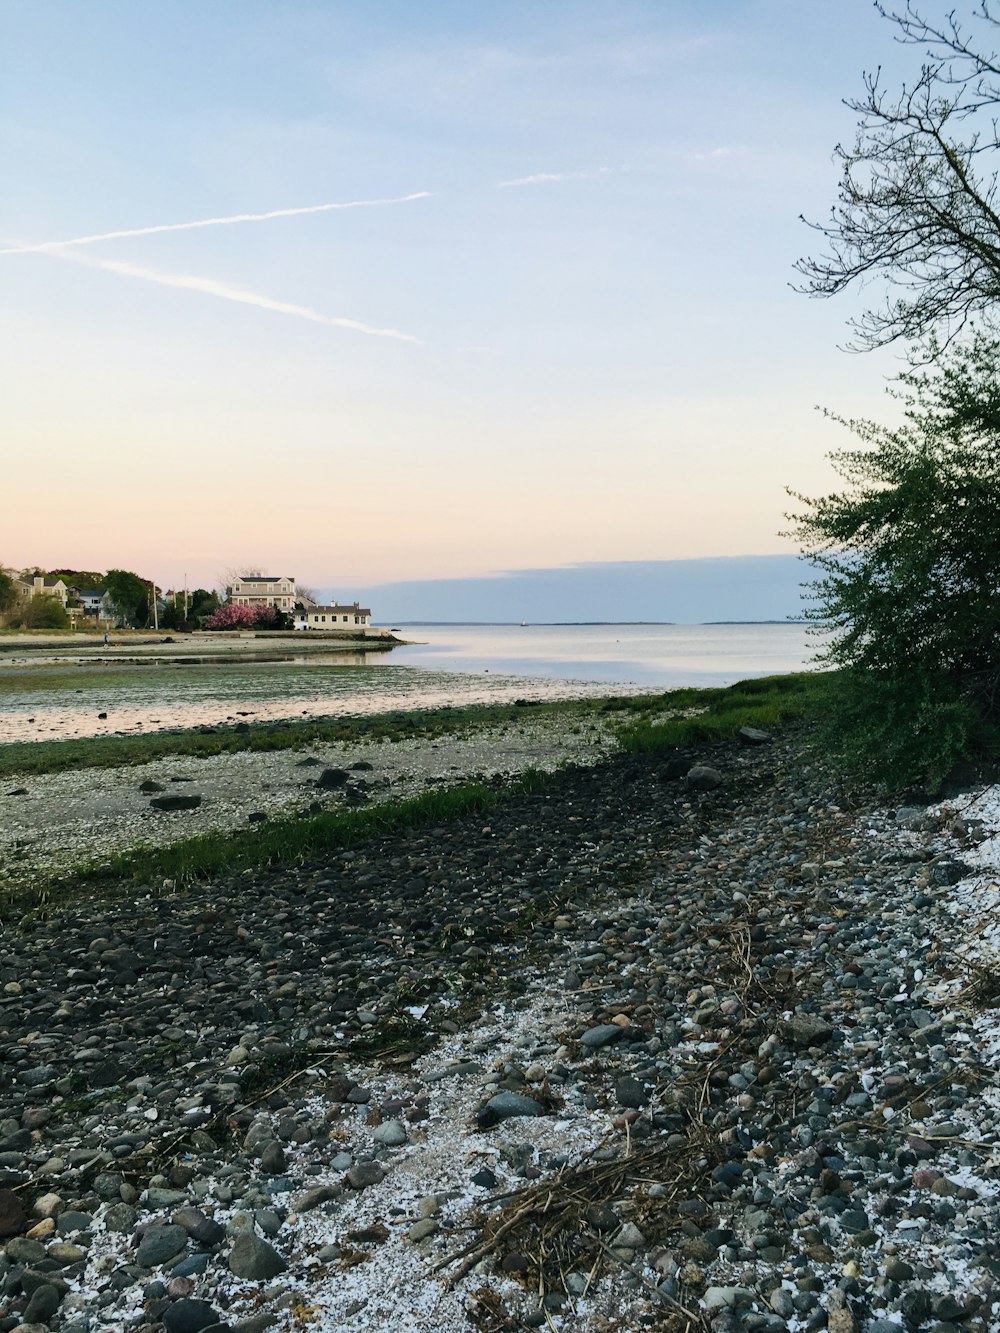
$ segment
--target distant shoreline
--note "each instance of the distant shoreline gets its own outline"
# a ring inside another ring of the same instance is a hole
[[[451,621],[429,620],[396,620],[397,627],[425,626],[446,627],[464,627],[468,626],[487,627],[543,628],[558,627],[681,627],[688,625],[692,627],[754,625],[798,625],[814,623],[804,618],[788,618],[764,620],[717,620],[701,622],[649,621],[642,620],[620,621],[534,621],[528,622],[506,621]]]

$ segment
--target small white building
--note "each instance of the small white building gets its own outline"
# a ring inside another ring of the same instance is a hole
[[[76,589],[75,593],[80,602],[83,615],[101,619],[112,619],[114,612],[110,597],[106,589]]]
[[[295,580],[293,576],[266,576],[259,574],[249,574],[235,578],[229,592],[230,601],[236,604],[258,607],[273,606],[282,611],[291,612],[296,602]]]
[[[367,608],[361,608],[357,601],[350,605],[311,605],[297,609],[294,614],[294,629],[299,630],[350,630],[367,626],[371,623],[371,611]]]

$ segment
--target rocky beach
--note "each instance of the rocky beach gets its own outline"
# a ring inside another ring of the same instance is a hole
[[[1000,1098],[997,1093],[997,803],[990,791],[937,806],[882,807],[843,788],[794,729],[638,759],[598,745],[482,815],[361,842],[318,861],[180,885],[146,884],[127,899],[80,901],[4,925],[0,971],[0,1329],[76,1333],[290,1330],[671,1330],[985,1333],[1000,1327]],[[439,742],[434,762],[462,767]]]

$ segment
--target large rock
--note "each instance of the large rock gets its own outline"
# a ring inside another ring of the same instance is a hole
[[[25,1230],[28,1220],[27,1215],[17,1196],[10,1189],[0,1189],[0,1237],[7,1237],[21,1234]]]
[[[477,1114],[477,1123],[480,1128],[490,1128],[509,1118],[520,1117],[537,1117],[544,1114],[544,1107],[533,1098],[510,1092],[502,1092],[489,1099]]]
[[[228,1261],[230,1271],[236,1276],[255,1281],[265,1281],[275,1277],[287,1269],[287,1262],[265,1241],[248,1228],[238,1235],[232,1246]]]
[[[209,1303],[202,1300],[183,1298],[170,1305],[163,1314],[162,1321],[167,1333],[200,1333],[204,1329],[221,1322],[221,1315]]]
[[[623,1036],[624,1029],[616,1024],[602,1024],[591,1028],[584,1032],[580,1038],[580,1044],[591,1049],[597,1049],[617,1041]]]
[[[804,1048],[821,1045],[829,1041],[833,1037],[834,1029],[829,1023],[815,1015],[797,1014],[779,1024],[779,1036],[786,1042],[795,1047]]]
[[[707,766],[695,766],[689,770],[686,776],[686,782],[689,787],[695,790],[705,791],[712,790],[720,786],[723,780],[718,770]]]
[[[156,1267],[166,1263],[178,1256],[186,1247],[188,1242],[188,1234],[183,1227],[170,1223],[150,1226],[141,1239],[136,1254],[136,1263],[146,1267]]]
[[[194,794],[171,794],[166,796],[155,797],[150,800],[150,807],[165,812],[194,809],[201,805],[202,796]]]
[[[322,789],[334,789],[344,787],[350,781],[350,775],[348,771],[338,768],[325,768],[316,781],[316,786]]]

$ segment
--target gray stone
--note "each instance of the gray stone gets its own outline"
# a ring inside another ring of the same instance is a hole
[[[385,1173],[380,1164],[376,1162],[357,1163],[348,1170],[345,1178],[348,1184],[352,1189],[359,1190],[378,1184],[384,1179]]]
[[[32,1265],[44,1260],[46,1251],[45,1246],[36,1241],[21,1237],[16,1237],[7,1242],[4,1252],[8,1260],[15,1264]]]
[[[132,1231],[135,1226],[138,1216],[137,1210],[127,1203],[121,1202],[109,1206],[104,1216],[104,1225],[110,1231],[120,1234],[126,1234]]]
[[[688,786],[696,790],[706,791],[715,789],[720,786],[723,780],[721,773],[717,770],[707,766],[698,765],[689,769],[685,780]]]
[[[264,1149],[261,1155],[260,1162],[261,1171],[266,1174],[275,1175],[283,1173],[286,1167],[286,1155],[282,1144],[276,1140],[272,1140]]]
[[[373,1138],[375,1142],[385,1146],[400,1146],[406,1143],[408,1138],[406,1128],[400,1120],[389,1120],[376,1127],[373,1132]]]
[[[592,1049],[596,1049],[618,1041],[623,1035],[623,1028],[615,1024],[603,1024],[591,1028],[584,1032],[580,1039],[580,1044]]]
[[[544,1115],[544,1107],[533,1098],[510,1092],[502,1092],[489,1099],[477,1114],[477,1123],[480,1128],[491,1128],[505,1120],[516,1117],[536,1117]]]
[[[171,1223],[150,1226],[141,1239],[136,1254],[136,1263],[146,1267],[154,1267],[167,1263],[178,1256],[186,1248],[188,1241],[188,1234],[183,1227]]]
[[[829,1041],[834,1033],[834,1028],[824,1020],[815,1015],[797,1014],[779,1024],[779,1034],[782,1039],[792,1045],[801,1048],[820,1045]]]
[[[737,732],[737,737],[741,744],[752,746],[763,745],[770,741],[771,737],[767,732],[747,725],[740,728]]]
[[[251,1229],[247,1229],[237,1236],[232,1246],[228,1260],[230,1271],[236,1276],[255,1281],[266,1281],[287,1270],[287,1263],[268,1243],[256,1235]]]
[[[149,803],[151,808],[164,812],[178,811],[198,808],[202,802],[202,796],[195,794],[170,794],[165,796],[153,797]]]
[[[412,1224],[408,1231],[408,1237],[412,1242],[417,1243],[427,1239],[438,1231],[439,1225],[435,1218],[420,1218]]]

